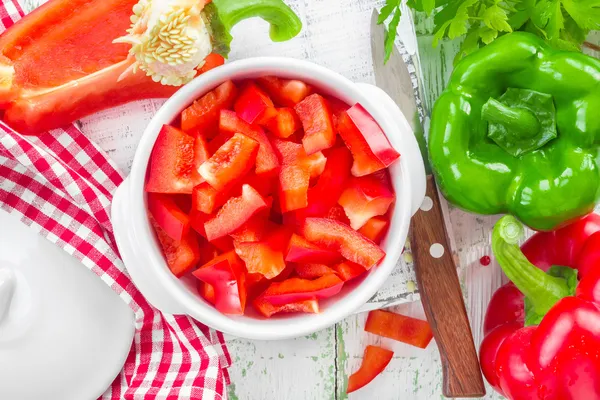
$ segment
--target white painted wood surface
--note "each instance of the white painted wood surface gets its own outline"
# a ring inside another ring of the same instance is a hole
[[[228,341],[233,360],[229,397],[233,400],[315,400],[338,399],[425,400],[443,398],[441,391],[442,380],[440,363],[435,342],[424,351],[363,332],[366,313],[346,318],[334,327],[300,339],[276,342],[266,342],[232,339]],[[303,56],[335,70],[356,81],[373,82],[368,37],[368,26],[372,9],[383,4],[383,0],[288,0],[289,4],[298,12],[306,26],[317,26],[310,32],[318,37],[321,27],[327,24],[336,24],[335,34],[311,42],[303,50]],[[475,340],[478,346],[482,338],[483,315],[491,294],[501,283],[502,277],[497,265],[481,266],[478,260],[485,255],[492,255],[489,243],[490,234],[495,218],[476,216],[451,208],[449,215],[459,263],[459,272]],[[431,46],[431,24],[424,20],[417,23],[423,73],[429,105],[442,90],[451,71],[453,57],[457,50],[457,42],[442,42],[435,50]],[[372,343],[381,344],[395,351],[394,358],[388,367],[372,384],[349,396],[345,392],[348,376],[359,367],[365,346]],[[275,45],[257,48],[251,33],[257,28],[264,34],[263,22],[248,21],[235,28],[238,37],[233,45],[232,59],[250,53],[254,55],[288,55]],[[419,302],[393,307],[396,312],[424,318]],[[353,50],[341,55],[335,44],[346,40],[354,44]],[[46,0],[21,0],[26,10],[29,11]],[[358,61],[360,68],[348,69],[346,60]],[[485,399],[498,399],[502,398],[489,389]]]

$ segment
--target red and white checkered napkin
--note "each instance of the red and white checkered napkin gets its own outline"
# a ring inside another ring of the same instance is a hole
[[[226,398],[225,388],[228,378],[226,369],[231,363],[222,334],[206,327],[188,317],[163,314],[151,306],[134,286],[125,270],[114,241],[109,214],[112,193],[122,181],[122,176],[107,156],[74,126],[49,132],[39,137],[24,137],[0,122],[0,207],[8,212],[21,214],[22,221],[79,260],[115,291],[135,312],[136,330],[133,345],[122,371],[101,399],[195,399],[209,400]],[[16,0],[0,0],[0,19],[5,29],[21,18],[23,12]]]

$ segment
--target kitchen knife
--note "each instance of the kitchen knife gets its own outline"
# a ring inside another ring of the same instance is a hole
[[[414,261],[416,275],[422,303],[440,352],[443,369],[443,394],[447,397],[480,397],[486,394],[478,359],[455,265],[448,240],[438,192],[431,170],[423,127],[421,122],[411,75],[398,49],[394,45],[389,61],[384,65],[384,40],[386,32],[384,25],[377,24],[379,14],[375,9],[371,23],[371,39],[373,64],[377,86],[383,89],[397,104],[411,125],[420,147],[427,174],[427,182],[426,196],[422,206],[412,218],[410,233],[410,240]]]

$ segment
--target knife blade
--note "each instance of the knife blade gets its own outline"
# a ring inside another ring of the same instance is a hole
[[[375,9],[371,23],[371,32],[373,64],[377,86],[384,90],[396,103],[411,125],[419,144],[427,172],[426,195],[422,208],[412,217],[410,231],[410,241],[413,254],[415,272],[423,306],[441,355],[443,374],[443,394],[447,397],[480,397],[485,395],[485,388],[458,277],[455,263],[451,253],[438,192],[428,159],[427,145],[420,117],[419,106],[415,93],[416,77],[411,77],[410,71],[398,49],[394,45],[389,61],[384,64],[384,49],[385,27],[377,23],[378,13]]]

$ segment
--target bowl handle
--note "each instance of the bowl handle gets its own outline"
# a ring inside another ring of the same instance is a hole
[[[376,86],[366,83],[357,83],[357,85],[366,96],[374,100],[374,103],[383,106],[383,110],[396,125],[400,141],[400,145],[397,150],[401,153],[401,158],[407,159],[406,165],[411,181],[412,186],[411,197],[411,207],[412,215],[414,215],[421,205],[425,196],[426,189],[425,170],[424,165],[418,145],[412,129],[406,118],[391,97],[381,89]]]
[[[130,216],[132,215],[127,198],[129,191],[129,177],[116,189],[111,206],[111,218],[114,230],[114,234],[117,246],[126,269],[130,276],[134,284],[150,304],[163,313],[172,314],[186,314],[177,303],[165,295],[165,291],[156,280],[152,278],[152,274],[147,273],[147,268],[143,268],[150,262],[136,241],[131,222]]]

